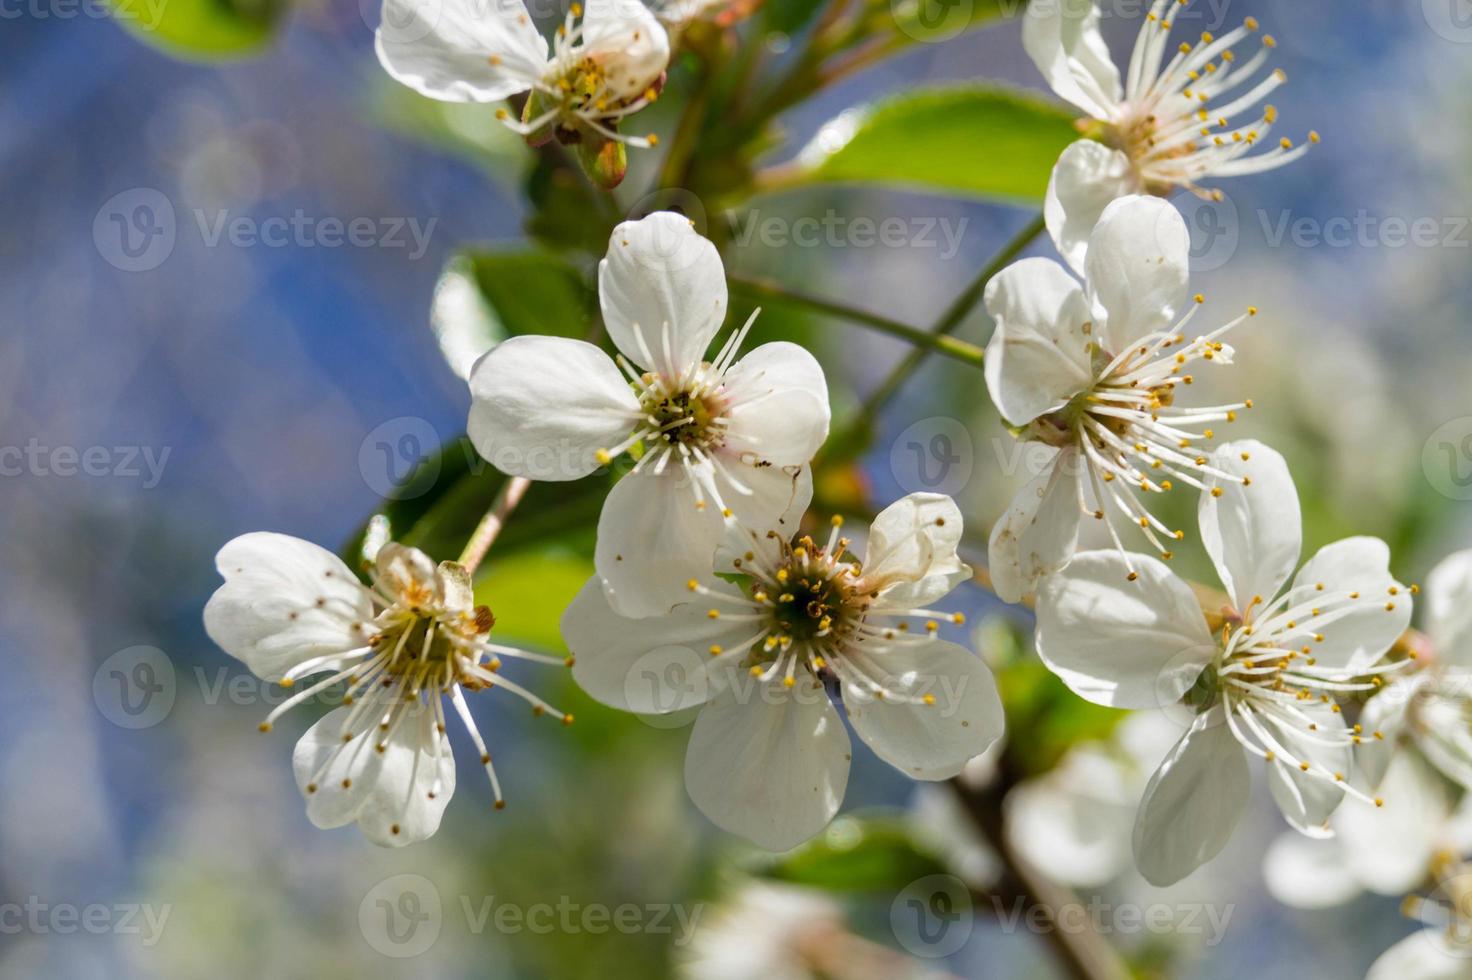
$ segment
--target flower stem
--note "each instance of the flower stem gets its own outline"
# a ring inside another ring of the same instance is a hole
[[[1131,974],[1120,955],[1100,933],[1085,925],[1074,925],[1061,918],[1067,909],[1083,907],[1078,897],[1070,890],[1046,878],[1014,851],[1006,835],[1002,804],[1010,781],[1004,772],[993,785],[985,788],[973,788],[958,778],[950,780],[950,785],[970,818],[1002,863],[1010,880],[1029,908],[1038,910],[1048,927],[1040,930],[1050,942],[1055,954],[1069,976],[1082,980],[1128,980]]]
[[[470,573],[474,573],[505,524],[506,520],[519,504],[532,483],[529,479],[521,477],[511,477],[504,483],[490,507],[473,532],[458,560]]]
[[[976,367],[982,365],[984,350],[973,344],[946,335],[920,329],[886,317],[839,303],[811,296],[768,280],[731,274],[727,276],[732,287],[753,298],[772,300],[803,307],[823,315],[849,321],[901,339]]]
[[[930,334],[937,339],[946,338],[957,329],[984,294],[989,282],[1044,230],[1044,217],[1039,213],[1004,246],[947,309],[931,328]],[[898,393],[908,379],[923,363],[927,353],[926,347],[918,345],[891,371],[865,402],[862,421],[871,421]]]

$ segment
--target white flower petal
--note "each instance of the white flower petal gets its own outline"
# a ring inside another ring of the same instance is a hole
[[[1472,976],[1472,949],[1449,944],[1442,930],[1427,928],[1419,931],[1393,945],[1374,962],[1366,976],[1366,980],[1469,980]]]
[[[1005,602],[1018,603],[1034,593],[1039,579],[1066,567],[1077,547],[1081,514],[1079,499],[1080,462],[1076,451],[1069,449],[1058,452],[1047,468],[1017,492],[1007,511],[993,528],[989,542],[988,565],[995,594]]]
[[[716,825],[774,852],[789,849],[819,833],[836,814],[845,792],[851,757],[849,736],[821,685],[804,673],[795,688],[787,689],[781,683],[732,685],[701,709],[692,730],[685,763],[685,782],[692,801]]]
[[[1438,837],[1453,808],[1445,781],[1413,751],[1395,752],[1379,791],[1384,806],[1374,807],[1355,801],[1347,802],[1336,814],[1332,824],[1343,843],[1346,863],[1360,882],[1378,894],[1398,897],[1412,892],[1426,877],[1441,842]]]
[[[712,607],[732,612],[733,604],[693,597],[662,616],[634,619],[619,615],[609,605],[600,580],[596,576],[585,585],[561,617],[561,631],[569,650],[576,656],[572,677],[593,698],[614,708],[644,714],[662,714],[704,703],[723,682],[724,662],[713,667],[711,647],[734,648],[755,633],[753,624],[714,620],[707,614]],[[740,597],[739,590],[719,579],[707,583],[728,595]]]
[[[865,657],[874,668],[870,673],[887,691],[910,697],[933,696],[934,704],[903,703],[888,697],[882,700],[846,684],[843,688],[845,710],[857,734],[883,759],[913,779],[940,780],[959,774],[969,760],[980,755],[1002,735],[1005,721],[993,674],[976,654],[959,645],[939,640],[922,643],[909,642],[865,649]]]
[[[1251,485],[1212,479],[1207,487],[1220,486],[1221,496],[1203,492],[1197,512],[1203,543],[1237,611],[1246,613],[1255,597],[1261,596],[1263,602],[1271,601],[1292,573],[1301,551],[1301,516],[1296,488],[1282,456],[1264,444],[1249,440],[1222,445],[1212,459],[1212,465],[1226,473],[1248,476]]]
[[[227,543],[217,555],[216,565],[225,582],[210,599],[204,611],[204,624],[209,637],[228,654],[244,662],[255,675],[271,682],[279,681],[289,669],[308,660],[363,648],[366,637],[357,626],[374,618],[374,607],[356,577],[336,555],[310,542],[282,534],[257,532],[240,536]]]
[[[376,32],[376,48],[379,60],[390,76],[428,97],[445,101],[468,102],[492,102],[529,89],[547,68],[548,47],[529,16],[523,0],[384,0],[381,23]]]
[[[812,496],[810,468],[803,466],[745,466],[728,464],[725,475],[717,472],[715,482],[723,501],[733,512],[735,524],[757,531],[762,540],[767,541],[764,529],[778,531],[788,541],[797,530]],[[743,535],[749,544],[741,551],[750,550],[750,537]],[[740,481],[740,488],[733,483],[732,479]]]
[[[1299,832],[1312,837],[1325,837],[1333,835],[1327,821],[1344,800],[1344,790],[1332,779],[1331,774],[1337,774],[1345,779],[1349,777],[1353,760],[1343,734],[1345,725],[1342,715],[1320,704],[1297,709],[1310,717],[1319,730],[1310,733],[1301,722],[1290,727],[1279,721],[1264,721],[1264,726],[1293,760],[1285,759],[1283,752],[1277,752],[1269,770],[1268,783],[1271,794],[1287,822]],[[1305,772],[1299,767],[1305,761],[1311,766],[1311,772]],[[1326,740],[1341,743],[1326,745]]]
[[[781,544],[789,542],[797,532],[811,502],[813,493],[811,467],[745,467],[738,474],[751,494],[743,494],[727,480],[717,477],[721,493],[737,518],[726,527],[715,561],[717,571],[740,572],[739,560],[750,551],[762,556],[771,568],[781,562]],[[776,531],[777,537],[769,537],[763,529]]]
[[[435,715],[425,703],[416,701],[389,735],[382,752],[376,749],[382,736],[377,723],[387,709],[360,713],[350,741],[343,740],[343,726],[353,711],[347,707],[335,709],[312,726],[297,743],[292,757],[297,785],[306,797],[308,818],[319,828],[329,829],[355,822],[369,839],[382,846],[401,846],[433,836],[455,788],[455,768],[447,737],[437,730]],[[440,742],[436,768],[434,743]]]
[[[1153,556],[1129,555],[1129,562],[1116,551],[1082,552],[1061,572],[1042,581],[1037,602],[1037,650],[1043,660],[1071,689],[1089,701],[1113,707],[1158,708],[1175,703],[1188,691],[1217,650],[1192,589]],[[1129,564],[1139,577],[1133,582],[1127,580]]]
[[[1363,600],[1355,602],[1350,612],[1340,615],[1326,602],[1326,622],[1314,617],[1305,619],[1303,633],[1287,633],[1280,644],[1289,649],[1309,648],[1320,666],[1360,670],[1373,666],[1410,625],[1413,601],[1410,592],[1391,577],[1389,570],[1390,548],[1377,538],[1363,536],[1340,540],[1321,549],[1303,567],[1294,580],[1294,589],[1302,589],[1303,602],[1312,601],[1320,583],[1327,595],[1359,592]]]
[[[932,493],[912,493],[886,507],[875,519],[869,531],[862,572],[863,588],[880,593],[872,607],[875,612],[921,608],[951,592],[956,586],[970,578],[973,573],[956,552],[962,536],[963,519],[959,509],[950,496]]]
[[[1330,908],[1345,904],[1362,893],[1362,884],[1351,871],[1342,842],[1333,838],[1311,838],[1298,833],[1284,833],[1269,846],[1263,861],[1264,880],[1269,892],[1277,901],[1295,908],[1315,910]]]
[[[486,354],[471,372],[470,387],[473,400],[468,423],[469,437],[482,457],[507,474],[545,481],[566,481],[584,477],[598,468],[597,450],[614,448],[634,432],[640,404],[614,362],[598,347],[579,340],[545,336],[512,337]]]
[[[1435,567],[1428,577],[1425,591],[1427,607],[1426,630],[1436,648],[1437,654],[1442,661],[1463,666],[1472,665],[1472,550],[1465,550],[1450,555]]]
[[[610,95],[621,101],[631,100],[641,95],[658,81],[667,68],[670,56],[669,37],[653,12],[640,0],[586,0],[582,22],[581,53],[602,67]]]
[[[360,829],[368,839],[381,846],[398,847],[428,839],[438,830],[444,811],[455,790],[455,765],[447,736],[437,730],[436,716],[428,706],[420,702],[411,708],[412,714],[397,725],[386,744],[381,768],[356,818]],[[436,740],[439,744],[436,758]]]
[[[594,562],[613,609],[628,617],[661,615],[679,603],[689,601],[688,580],[705,580],[711,571],[715,552],[723,537],[725,522],[714,503],[698,509],[696,489],[685,469],[671,464],[661,475],[648,471],[633,472],[617,483],[606,498],[599,520]]]
[[[1118,760],[1095,746],[1080,746],[1069,751],[1058,767],[1041,776],[1021,782],[1008,793],[1004,801],[1008,838],[1021,855],[1031,864],[1054,881],[1077,888],[1096,888],[1109,882],[1131,864],[1130,840],[1141,784],[1133,781]]]
[[[1408,722],[1408,709],[1412,703],[1430,684],[1430,676],[1423,674],[1413,674],[1396,678],[1368,699],[1358,721],[1365,731],[1371,733],[1379,732],[1381,737],[1366,738],[1357,749],[1356,766],[1359,786],[1368,791],[1377,791],[1394,756],[1399,750],[1400,737]]]
[[[446,610],[472,616],[475,608],[474,588],[471,574],[460,562],[444,561],[437,566],[437,578],[439,585],[439,591]]]
[[[1184,220],[1172,204],[1157,197],[1136,195],[1118,199],[1106,207],[1090,237],[1086,259],[1088,289],[1097,325],[1116,354],[1150,335],[1171,330],[1191,301],[1188,294],[1190,239]]]
[[[985,290],[985,304],[997,324],[986,351],[984,373],[991,398],[1006,421],[1014,425],[1024,425],[1043,414],[1058,409],[1093,382],[1088,337],[1082,331],[1090,319],[1089,306],[1077,281],[1059,264],[1048,259],[1028,258],[1010,265],[995,276]]]
[[[724,378],[729,424],[721,453],[780,466],[801,466],[809,463],[828,436],[830,418],[827,385],[820,365],[806,349],[788,342],[772,342],[755,348],[729,369]]]
[[[1127,155],[1094,140],[1082,139],[1071,144],[1062,152],[1051,173],[1044,204],[1045,224],[1058,251],[1075,272],[1084,276],[1090,237],[1107,207],[1117,199],[1140,192],[1139,182]]]
[[[1189,730],[1158,769],[1146,788],[1134,826],[1133,847],[1137,866],[1147,881],[1161,887],[1180,881],[1222,850],[1243,814],[1250,792],[1250,774],[1241,747],[1225,724],[1219,707],[1198,716]]]
[[[673,376],[700,363],[725,318],[728,296],[723,264],[713,244],[695,231],[689,219],[673,212],[655,212],[640,220],[619,224],[611,235],[608,252],[599,265],[600,301],[606,328],[615,345],[635,364]]]
[[[1028,5],[1023,22],[1023,43],[1025,49],[1055,93],[1098,120],[1109,121],[1121,99],[1121,79],[1099,31],[1099,9],[1092,3],[1066,2],[1062,0],[1044,0]]]

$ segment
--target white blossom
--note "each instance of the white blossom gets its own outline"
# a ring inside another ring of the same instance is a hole
[[[1110,204],[1093,233],[1083,286],[1055,261],[1027,258],[1001,271],[987,287],[985,302],[997,325],[984,359],[987,387],[1000,415],[1025,438],[1057,450],[1018,494],[990,535],[989,566],[997,595],[1016,603],[1032,592],[1040,578],[1067,565],[1075,550],[1083,516],[1102,522],[1120,553],[1125,550],[1114,525],[1118,516],[1137,526],[1163,559],[1186,532],[1166,526],[1140,499],[1172,489],[1176,480],[1199,490],[1207,479],[1234,479],[1213,465],[1202,444],[1215,437],[1214,424],[1231,423],[1252,401],[1206,407],[1186,407],[1177,403],[1196,363],[1231,364],[1233,350],[1218,338],[1256,312],[1253,308],[1225,325],[1187,342],[1187,328],[1205,298],[1188,294],[1189,238],[1183,219],[1166,201],[1135,195]]]
[[[1415,752],[1448,779],[1465,790],[1472,790],[1472,549],[1446,557],[1428,576],[1423,603],[1426,615],[1424,640],[1416,651],[1416,670],[1400,675],[1368,701],[1361,721],[1384,735],[1364,759],[1371,781],[1378,781],[1397,753]]]
[[[1388,573],[1389,548],[1373,537],[1349,538],[1324,547],[1291,579],[1302,546],[1298,496],[1283,458],[1266,446],[1248,441],[1222,446],[1212,465],[1232,479],[1214,483],[1200,496],[1199,523],[1204,543],[1227,593],[1227,606],[1209,621],[1193,589],[1155,558],[1107,551],[1082,553],[1063,571],[1047,579],[1039,590],[1037,648],[1047,665],[1078,694],[1101,705],[1134,708],[1182,706],[1191,711],[1189,729],[1150,780],[1136,819],[1133,844],[1136,863],[1149,882],[1162,885],[1178,880],[1221,851],[1244,810],[1250,784],[1247,756],[1266,760],[1271,794],[1290,825],[1304,834],[1324,836],[1328,818],[1346,794],[1379,804],[1351,781],[1352,750],[1375,734],[1344,722],[1339,700],[1377,689],[1382,674],[1411,662],[1382,659],[1410,623],[1412,595]]]
[[[708,361],[705,352],[725,319],[727,294],[723,265],[714,247],[680,215],[662,211],[616,227],[598,273],[604,325],[620,353],[615,359],[585,341],[549,336],[515,336],[489,351],[472,371],[469,435],[481,455],[505,472],[543,481],[583,478],[629,451],[642,450],[634,467],[612,488],[599,519],[595,563],[611,603],[630,617],[660,614],[689,596],[684,583],[707,574],[726,527],[738,519],[754,526],[769,527],[810,481],[807,465],[828,434],[830,416],[823,370],[807,350],[788,342],[765,343],[738,360],[738,351],[751,319]]]
[[[883,510],[871,527],[862,561],[852,556],[836,522],[826,544],[805,536],[793,543],[790,519],[783,531],[756,532],[741,526],[733,533],[735,549],[723,571],[744,577],[742,586],[709,574],[688,583],[687,601],[660,618],[634,620],[616,614],[597,582],[589,582],[563,617],[563,635],[578,658],[573,677],[598,701],[626,710],[659,714],[703,705],[692,730],[685,766],[686,785],[695,804],[716,824],[774,851],[794,846],[821,830],[839,809],[850,767],[850,739],[825,687],[835,684],[854,730],[881,758],[913,778],[935,780],[952,777],[1000,736],[1004,719],[992,674],[974,652],[936,636],[940,620],[962,621],[928,607],[972,575],[957,553],[962,517],[950,497],[914,493]]]
[[[1275,42],[1271,35],[1262,35],[1253,54],[1240,60],[1234,46],[1254,39],[1259,26],[1254,17],[1219,37],[1204,32],[1197,43],[1183,42],[1171,49],[1171,19],[1189,0],[1156,0],[1143,23],[1123,79],[1099,31],[1099,9],[1092,0],[1040,0],[1027,6],[1023,30],[1024,46],[1056,94],[1085,112],[1094,122],[1100,141],[1081,139],[1064,150],[1052,173],[1045,201],[1045,222],[1058,248],[1074,268],[1082,270],[1091,230],[1110,201],[1127,194],[1146,193],[1164,196],[1181,187],[1203,196],[1220,196],[1201,187],[1201,181],[1261,172],[1286,165],[1308,149],[1283,137],[1266,152],[1252,152],[1268,143],[1279,113],[1272,104],[1257,106],[1287,78],[1281,69],[1261,74]]]
[[[342,705],[319,719],[298,742],[292,759],[297,782],[306,799],[308,817],[319,827],[332,828],[354,823],[376,844],[399,847],[434,835],[455,787],[455,768],[445,729],[444,697],[448,697],[474,741],[500,807],[504,802],[491,760],[466,703],[464,692],[500,686],[530,703],[536,713],[572,720],[499,673],[502,657],[561,664],[561,660],[496,644],[485,638],[495,621],[488,607],[475,605],[469,573],[455,562],[434,563],[420,551],[389,542],[378,551],[370,588],[362,583],[336,555],[312,543],[281,534],[258,532],[237,537],[222,548],[215,562],[225,581],[206,605],[204,623],[211,639],[262,679],[291,689],[307,677],[316,678],[272,710],[260,727],[265,731],[286,711],[334,687],[345,688]]]
[[[639,146],[653,145],[653,137],[631,137],[616,132],[619,121],[653,102],[670,58],[669,36],[654,14],[639,0],[593,0],[572,4],[550,48],[531,18],[523,0],[384,0],[381,23],[376,33],[376,48],[381,64],[392,77],[429,98],[455,102],[494,102],[518,95],[528,95],[528,113],[518,122],[503,108],[496,115],[511,128],[526,135],[538,134],[555,122],[574,128],[587,128],[604,137]]]

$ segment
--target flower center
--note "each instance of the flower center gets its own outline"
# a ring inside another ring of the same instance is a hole
[[[861,621],[867,605],[854,595],[851,585],[841,580],[850,576],[850,565],[837,563],[835,555],[817,549],[810,537],[803,537],[796,546],[783,546],[784,557],[771,580],[753,582],[753,596],[764,596],[770,603],[770,636],[808,641],[830,636],[845,636]]]
[[[685,447],[714,450],[724,443],[725,406],[716,389],[705,377],[707,365],[703,366],[690,381],[678,380],[672,383],[661,376],[645,375],[649,383],[640,394],[641,409],[649,422],[656,430],[655,438],[674,448]]]

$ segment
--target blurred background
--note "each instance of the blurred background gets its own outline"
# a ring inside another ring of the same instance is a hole
[[[593,705],[562,674],[525,672],[532,686],[579,719],[566,730],[493,695],[473,703],[509,797],[500,814],[471,764],[434,840],[399,852],[374,849],[353,829],[319,832],[308,823],[290,772],[291,745],[320,709],[296,711],[265,736],[256,725],[280,696],[209,644],[200,624],[218,546],[242,532],[270,528],[342,549],[415,463],[462,432],[470,398],[429,332],[431,303],[446,264],[465,246],[525,243],[529,153],[483,110],[429,104],[389,81],[372,55],[373,0],[316,0],[293,11],[281,36],[252,59],[195,65],[140,42],[95,3],[31,0],[0,5],[0,619],[0,974],[9,977],[451,977],[842,976],[855,957],[881,976],[1058,977],[1048,942],[987,889],[995,863],[962,827],[943,787],[926,792],[859,751],[842,819],[812,853],[775,860],[713,830],[684,797],[680,720],[651,723]],[[1445,553],[1472,545],[1472,202],[1472,8],[1463,0],[1292,4],[1196,0],[1202,30],[1220,31],[1254,13],[1274,35],[1290,84],[1274,96],[1290,135],[1323,134],[1306,160],[1266,176],[1222,183],[1223,202],[1180,201],[1193,232],[1196,285],[1223,320],[1251,302],[1264,312],[1234,337],[1239,365],[1205,386],[1256,400],[1239,433],[1272,443],[1291,460],[1305,509],[1305,552],[1351,532],[1390,540],[1399,578],[1416,582]],[[1144,885],[1104,828],[1131,797],[1068,809],[1070,784],[1018,822],[1023,836],[1072,820],[1100,838],[1081,898],[1107,909],[1169,907],[1172,925],[1154,930],[1104,911],[1102,920],[1145,975],[1202,978],[1266,975],[1357,976],[1389,944],[1414,929],[1392,898],[1364,897],[1331,912],[1285,911],[1263,889],[1262,855],[1283,827],[1262,791],[1226,853],[1168,893]],[[727,266],[926,327],[1036,209],[1035,204],[986,202],[896,187],[814,185],[755,198],[743,218],[790,231],[799,216],[905,220],[912,235],[896,246],[844,232],[809,243],[733,233]],[[982,534],[1026,476],[974,370],[934,358],[881,413],[878,438],[836,495],[882,504],[913,489],[952,492]],[[841,145],[849,108],[923,84],[983,78],[1040,90],[1012,20],[919,44],[788,111],[768,163]],[[559,651],[556,615],[590,571],[587,525],[548,527],[487,571],[501,635]],[[919,862],[919,852],[886,849],[879,827],[912,829],[964,882],[947,942],[937,945],[901,922],[906,892],[862,885],[787,892],[752,880],[816,881],[870,861]],[[824,361],[838,414],[854,410],[906,348],[856,325],[773,311],[761,321],[774,335],[799,331]],[[1002,609],[978,591],[963,598],[983,654],[1030,685],[1027,612]],[[1035,724],[1012,728],[1052,763],[1098,720],[1037,695]],[[1122,4],[1103,26],[1117,54],[1127,53],[1144,6]],[[617,207],[646,211],[652,168],[637,156]],[[978,307],[960,335],[984,343],[991,325]],[[1193,548],[1179,569],[1202,579],[1208,570]],[[813,965],[815,947],[842,960],[826,974]],[[980,165],[995,148],[981,135],[967,151]],[[753,36],[780,57],[787,38]]]

